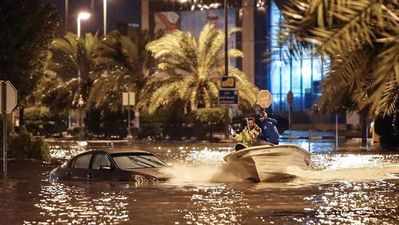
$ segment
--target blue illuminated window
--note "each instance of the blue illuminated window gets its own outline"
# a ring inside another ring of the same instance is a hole
[[[268,75],[270,90],[273,95],[273,111],[287,111],[288,109],[286,97],[288,92],[292,91],[294,96],[293,107],[293,111],[304,111],[310,108],[313,103],[318,100],[320,93],[320,84],[329,66],[328,60],[324,59],[320,56],[312,55],[310,50],[307,52],[303,52],[299,57],[285,56],[288,46],[279,46],[278,41],[279,24],[281,23],[282,17],[278,7],[273,3],[272,3],[269,16],[270,21],[268,30],[271,37],[271,41],[270,45],[272,53],[269,70],[267,71]]]

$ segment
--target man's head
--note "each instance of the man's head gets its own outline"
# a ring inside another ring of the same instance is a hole
[[[256,124],[255,122],[255,118],[251,117],[247,118],[246,119],[247,123],[247,127],[250,129],[251,129],[255,128]]]
[[[268,117],[267,113],[264,111],[263,110],[259,116],[259,120],[262,122]]]

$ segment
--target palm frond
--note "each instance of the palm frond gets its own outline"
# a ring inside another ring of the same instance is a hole
[[[179,89],[181,83],[180,82],[177,82],[170,84],[167,87],[166,85],[159,88],[153,93],[150,99],[151,104],[149,105],[148,110],[149,113],[152,114],[159,108],[172,102],[178,98],[176,94],[178,89]]]
[[[399,101],[399,85],[395,80],[391,80],[391,81],[386,82],[382,91],[381,92],[379,101],[378,99],[378,104],[373,105],[373,109],[375,109],[375,114],[378,115],[384,115],[382,116],[392,115],[396,112],[398,111]]]
[[[316,50],[319,54],[329,56],[332,65],[329,74],[323,82],[323,94],[320,100],[322,107],[330,111],[339,111],[343,109],[356,110],[370,109],[373,116],[391,114],[397,107],[396,90],[399,77],[398,55],[399,51],[398,42],[399,31],[398,27],[399,23],[398,11],[399,3],[395,1],[351,0],[336,0],[332,1],[316,0],[298,0],[296,1],[276,1],[283,13],[284,20],[280,30],[281,43],[286,43],[293,40],[299,44],[306,43],[317,46]]]
[[[372,78],[372,73],[369,67],[375,53],[370,49],[365,48],[365,49],[349,53],[346,55],[339,55],[331,59],[331,66],[330,70],[327,74],[327,76],[323,82],[323,89],[322,87],[323,94],[320,100],[320,104],[322,111],[339,112],[345,109],[349,110],[362,109],[369,106],[370,102],[368,95],[371,87],[369,82]]]
[[[158,69],[155,74],[147,80],[145,89],[143,91],[141,97],[140,107],[145,108],[151,113],[164,105],[180,102],[190,112],[194,111],[202,107],[208,108],[213,107],[217,104],[217,98],[219,90],[219,83],[224,71],[224,34],[212,24],[206,24],[197,41],[190,33],[178,31],[165,35],[159,39],[148,44],[146,48],[150,51],[156,60]],[[233,72],[239,79],[238,85],[242,90],[242,94],[250,97],[243,97],[244,102],[249,101],[254,104],[256,88],[249,82],[244,74],[236,68],[232,68]],[[229,54],[233,57],[243,57],[242,52],[236,49],[230,49]]]

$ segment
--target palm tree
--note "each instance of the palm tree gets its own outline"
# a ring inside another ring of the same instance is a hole
[[[32,93],[43,74],[43,64],[46,58],[46,53],[47,47],[59,30],[60,21],[57,11],[50,2],[45,2],[38,0],[27,1],[21,0],[6,1],[0,1],[0,13],[2,16],[0,23],[1,30],[0,35],[1,44],[0,51],[0,80],[10,80],[18,91],[18,100],[20,125],[24,127],[24,108],[30,106],[34,101]]]
[[[77,109],[82,102],[86,106],[90,91],[97,72],[96,65],[96,49],[98,45],[98,41],[97,37],[89,33],[85,35],[85,38],[79,40],[75,34],[67,33],[64,37],[54,39],[49,47],[45,75],[37,92],[42,96],[43,102],[55,111],[62,111],[72,109]],[[80,73],[80,82],[79,79],[79,71]]]
[[[89,102],[97,108],[102,107],[110,108],[113,112],[121,108],[121,93],[127,91],[134,91],[138,93],[144,85],[145,79],[149,72],[149,55],[145,50],[145,46],[151,38],[147,32],[139,31],[132,31],[125,35],[115,31],[108,34],[106,38],[100,42],[97,49],[98,55],[96,59],[97,66],[102,72],[95,80],[89,98]]]
[[[209,108],[217,106],[217,100],[220,80],[224,73],[224,34],[212,24],[207,24],[204,27],[198,39],[188,32],[177,31],[165,35],[157,40],[151,42],[147,45],[147,49],[151,52],[157,63],[156,72],[149,78],[147,82],[141,98],[140,106],[148,110],[149,113],[153,113],[160,108],[176,102],[181,101],[186,112],[194,111],[199,108]],[[236,77],[241,107],[248,107],[255,103],[257,89],[253,84],[249,82],[244,73],[240,70],[231,66],[229,69],[229,76]],[[229,57],[243,57],[241,51],[234,49],[230,49],[228,53]]]
[[[399,3],[395,1],[356,0],[346,1],[340,0],[336,1],[300,0],[298,1],[278,1],[285,19],[281,31],[282,42],[294,39],[301,45],[306,46],[315,45],[318,53],[329,57],[331,61],[331,69],[324,83],[324,91],[321,103],[326,111],[338,111],[337,105],[346,105],[350,102],[348,109],[367,110],[374,117],[381,115],[390,115],[397,111],[399,95],[399,74],[398,63],[399,45],[397,41],[399,32],[398,24],[399,20]]]
[[[369,113],[374,119],[383,116],[391,116],[395,118],[398,113],[399,99],[399,44],[398,40],[399,28],[399,2],[395,1],[353,0],[322,1],[316,0],[285,1],[278,1],[285,19],[282,25],[281,37],[282,42],[294,39],[298,45],[304,46],[315,45],[318,53],[329,57],[331,61],[331,68],[323,85],[323,94],[321,99],[322,110],[335,112],[346,110],[357,110],[361,113],[364,126],[368,120],[364,119]]]

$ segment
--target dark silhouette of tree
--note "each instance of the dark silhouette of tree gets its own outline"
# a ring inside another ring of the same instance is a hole
[[[45,50],[48,44],[59,29],[59,18],[55,9],[51,4],[38,0],[2,0],[0,3],[0,59],[0,80],[10,80],[18,90],[19,104],[21,108],[20,114],[21,124],[23,124],[23,110],[31,99],[33,90],[43,73],[43,68],[42,64],[45,60],[46,55]]]

